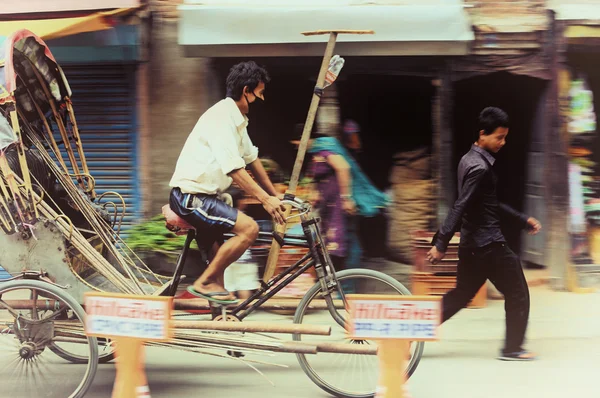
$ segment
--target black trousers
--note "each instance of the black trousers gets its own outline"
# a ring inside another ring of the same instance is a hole
[[[505,297],[506,325],[506,337],[503,352],[507,353],[521,351],[524,340],[528,322],[530,307],[530,298],[527,283],[518,256],[504,243],[493,243],[482,248],[470,249],[460,247],[456,288],[446,294],[443,299],[443,322],[447,320],[467,305],[488,278]]]

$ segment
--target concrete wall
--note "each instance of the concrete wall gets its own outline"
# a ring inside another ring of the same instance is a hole
[[[154,23],[152,31],[149,74],[149,115],[150,133],[148,138],[150,155],[147,163],[150,170],[147,191],[150,196],[149,210],[146,217],[158,214],[162,206],[168,202],[169,189],[168,184],[174,170],[178,156],[184,143],[199,117],[207,108],[220,99],[223,94],[222,85],[214,77],[209,58],[184,58],[177,41],[177,21],[157,19]]]

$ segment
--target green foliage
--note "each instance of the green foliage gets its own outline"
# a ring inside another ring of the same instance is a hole
[[[165,226],[165,219],[163,215],[159,215],[152,218],[148,221],[138,225],[131,229],[127,238],[126,242],[133,251],[138,252],[166,252],[176,254],[183,249],[186,236],[178,236],[174,233],[168,230]],[[195,241],[191,244],[191,248],[197,248]]]

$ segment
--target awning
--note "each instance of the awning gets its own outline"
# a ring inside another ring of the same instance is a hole
[[[79,0],[54,0],[50,1],[46,0],[3,0],[0,4],[0,14],[16,14],[57,12],[95,10],[103,10],[125,8],[132,8],[140,6],[140,0],[87,0],[83,1]]]
[[[556,12],[556,20],[565,21],[567,26],[564,32],[564,36],[574,42],[582,42],[578,39],[595,38],[600,38],[600,5],[597,1],[581,0],[576,3],[571,1],[559,0],[555,0],[550,3],[550,8]],[[592,45],[598,44],[595,40]]]
[[[93,13],[83,17],[31,20],[20,20],[0,22],[0,36],[8,36],[12,33],[22,29],[26,29],[34,33],[45,40],[53,39],[80,33],[97,31],[110,29],[114,27],[115,23],[110,18],[118,17],[131,12],[134,9],[128,8]]]
[[[328,0],[297,2],[302,5],[281,5],[281,1],[256,0],[250,4],[224,0],[203,0],[201,4],[190,1],[180,7],[179,44],[183,46],[186,56],[211,57],[246,56],[322,56],[324,49],[323,43],[327,41],[327,36],[302,36],[301,32],[307,31],[337,29],[374,30],[376,35],[339,35],[335,52],[348,56],[443,55],[463,55],[468,53],[469,44],[474,38],[469,19],[461,1],[429,1],[412,5],[391,5],[389,0],[379,5],[377,1],[371,1],[366,5],[350,0]]]
[[[595,0],[581,0],[577,1],[569,0],[551,0],[548,5],[548,7],[556,12],[556,19],[566,21],[596,21],[600,20],[600,4]]]

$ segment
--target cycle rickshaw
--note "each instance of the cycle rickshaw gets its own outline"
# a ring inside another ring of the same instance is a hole
[[[12,277],[0,283],[0,378],[3,390],[9,397],[63,397],[66,390],[70,397],[82,397],[91,386],[98,364],[114,358],[111,341],[85,336],[83,325],[85,311],[81,304],[86,291],[98,291],[144,295],[174,295],[182,276],[182,271],[195,231],[187,231],[186,244],[172,276],[156,274],[129,248],[118,232],[126,206],[123,198],[115,192],[97,193],[92,171],[88,167],[66,77],[43,40],[27,30],[16,31],[0,44],[0,264]],[[335,273],[309,203],[289,194],[284,202],[294,209],[291,216],[301,218],[304,237],[275,236],[283,244],[306,245],[310,250],[304,258],[266,283],[249,299],[232,308],[220,308],[210,323],[219,326],[216,321],[241,321],[258,308],[269,306],[272,296],[312,266],[319,280],[298,303],[286,304],[295,308],[294,325],[273,328],[254,326],[254,322],[243,322],[234,334],[187,316],[175,321],[175,337],[165,346],[254,363],[251,355],[272,352],[296,353],[303,371],[322,389],[337,397],[370,397],[374,395],[377,373],[376,347],[367,341],[349,339],[345,332],[345,292],[411,294],[399,281],[377,271],[356,269]],[[407,374],[413,374],[423,352],[423,343],[413,343]],[[193,299],[175,301],[175,310],[195,310],[208,307],[206,303]],[[267,332],[283,331],[293,334],[293,340],[278,340]],[[60,392],[53,392],[53,385],[60,385]]]

